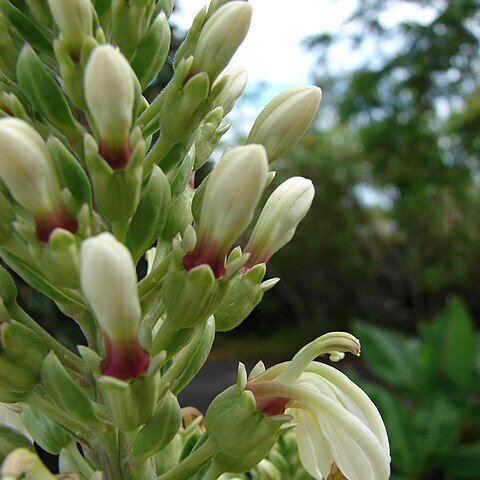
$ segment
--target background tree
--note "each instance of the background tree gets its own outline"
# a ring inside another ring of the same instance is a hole
[[[399,21],[393,28],[385,22],[384,12],[397,8],[400,2],[391,0],[359,0],[357,9],[345,25],[344,33],[332,36],[321,34],[308,39],[308,47],[319,53],[316,76],[325,93],[321,128],[295,150],[279,169],[286,177],[296,171],[314,179],[317,192],[313,209],[297,233],[301,239],[272,261],[272,267],[283,277],[293,279],[287,286],[291,293],[281,296],[279,311],[296,298],[309,299],[303,308],[304,315],[320,324],[322,330],[331,321],[339,327],[353,317],[361,317],[381,323],[413,328],[415,320],[429,318],[443,307],[447,297],[454,294],[463,296],[478,317],[479,310],[480,203],[478,183],[479,168],[480,96],[478,85],[479,62],[480,0],[433,1],[406,1],[402,4],[416,4],[419,14],[413,19]],[[330,55],[340,42],[350,42],[364,57],[362,46],[375,44],[375,53],[360,66],[340,75],[328,75],[331,67]],[[285,273],[294,268],[297,274]]]

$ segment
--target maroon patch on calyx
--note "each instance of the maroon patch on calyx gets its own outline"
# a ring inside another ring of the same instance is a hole
[[[194,249],[183,256],[183,266],[188,271],[198,266],[205,264],[210,266],[214,274],[215,278],[219,278],[225,274],[225,261],[226,255],[219,252],[217,248],[212,244],[208,246],[204,246],[203,242],[198,241]]]
[[[271,416],[284,414],[286,405],[290,400],[289,398],[281,397],[270,397],[272,398],[257,399],[257,406],[259,411],[267,416]]]
[[[113,343],[109,337],[105,336],[104,339],[106,354],[104,359],[101,363],[101,374],[111,376],[123,380],[127,380],[138,377],[148,369],[150,362],[150,356],[148,352],[142,348],[137,339],[130,343],[125,345]]]
[[[122,147],[118,148],[113,148],[107,145],[105,141],[101,140],[99,147],[99,152],[101,156],[105,159],[110,166],[114,170],[123,168],[127,165],[130,158],[132,152],[127,141]]]
[[[43,243],[47,243],[52,232],[57,228],[61,228],[75,234],[78,228],[78,223],[64,207],[63,209],[58,212],[52,213],[47,215],[42,218],[35,218],[36,234],[38,239]]]

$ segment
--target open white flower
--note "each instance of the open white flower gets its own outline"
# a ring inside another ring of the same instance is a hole
[[[251,380],[247,385],[247,389],[253,392],[259,410],[268,415],[276,415],[284,412],[293,416],[297,424],[295,429],[300,458],[305,469],[317,480],[327,478],[333,466],[337,467],[348,480],[388,480],[390,472],[390,455],[387,433],[381,417],[376,407],[366,394],[342,373],[327,365],[310,361],[306,364],[308,357],[319,353],[319,345],[321,354],[348,351],[359,354],[354,345],[354,337],[347,334],[335,333],[316,340],[300,351],[291,362],[275,366]]]
[[[389,467],[390,459],[388,440],[384,424],[376,407],[364,392],[339,371],[327,365],[312,362],[309,370],[316,370],[302,374],[296,385],[296,398],[292,404],[290,410],[298,424],[296,431],[300,458],[307,472],[317,479],[327,478],[334,462],[348,480],[379,480],[388,479],[390,471]]]

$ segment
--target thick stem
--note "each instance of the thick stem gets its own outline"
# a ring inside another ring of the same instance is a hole
[[[120,433],[119,438],[119,450],[121,456],[123,479],[128,480],[150,480],[156,477],[155,473],[153,463],[151,458],[144,459],[134,458],[132,457],[133,445],[137,434],[137,430],[133,430],[135,431]]]
[[[188,456],[182,462],[172,469],[159,477],[157,477],[157,480],[183,480],[196,471],[207,461],[217,453],[217,446],[209,437],[204,444]]]
[[[103,480],[116,480],[124,477],[123,476],[120,461],[120,457],[118,431],[112,428],[108,428],[100,435],[96,438],[95,453],[101,466],[103,474]]]

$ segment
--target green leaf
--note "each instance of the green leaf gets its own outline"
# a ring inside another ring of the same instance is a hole
[[[86,203],[92,208],[92,192],[90,183],[87,175],[80,163],[75,157],[61,141],[54,137],[50,137],[47,142],[47,145],[60,178],[62,186],[66,187],[71,193],[78,207]]]
[[[54,455],[58,455],[62,449],[70,442],[72,438],[68,432],[60,425],[42,413],[26,405],[22,406],[22,421],[25,427],[37,444],[46,451]]]
[[[44,65],[33,49],[28,44],[23,47],[17,62],[17,76],[19,84],[34,106],[39,112],[47,118],[50,123],[66,133],[76,132],[76,124],[67,101],[61,89]]]
[[[0,10],[27,42],[40,51],[52,55],[53,53],[52,45],[49,38],[39,29],[37,25],[33,22],[18,9],[7,0],[0,0]]]
[[[171,392],[167,392],[163,399],[161,400],[154,413],[138,433],[133,448],[133,455],[142,458],[147,458],[162,450],[171,442],[179,430],[181,422],[181,416],[180,407],[176,398]]]
[[[480,442],[470,444],[464,445],[457,449],[449,458],[445,468],[445,480],[477,480],[480,470]]]
[[[475,330],[473,320],[464,303],[457,299],[453,299],[447,306],[435,319],[432,323],[423,327],[424,344],[419,354],[418,361],[418,371],[422,386],[426,389],[436,386],[450,389],[452,386],[466,390],[471,384],[474,371],[475,357]]]
[[[424,397],[423,403],[415,409],[415,416],[412,422],[415,426],[415,433],[421,447],[425,465],[429,466],[429,470],[434,470],[442,465],[445,459],[448,463],[448,459],[460,436],[462,419],[460,410],[450,401],[448,396],[440,392]]]
[[[46,392],[56,405],[57,405],[64,411],[70,414],[72,417],[89,424],[99,422],[93,407],[93,403],[86,393],[86,391],[76,384],[60,361],[53,352],[49,352],[42,365],[41,374],[41,380]]]
[[[353,328],[354,333],[360,340],[362,348],[362,358],[373,372],[390,385],[407,389],[413,386],[415,381],[415,354],[414,345],[402,334],[398,332],[390,331],[362,322],[356,322]]]

